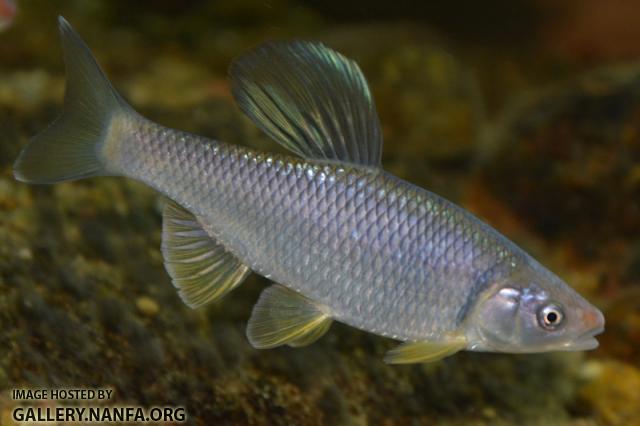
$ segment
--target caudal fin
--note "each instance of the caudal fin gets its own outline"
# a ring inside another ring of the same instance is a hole
[[[117,94],[104,74],[87,46],[67,21],[63,17],[59,17],[59,26],[66,70],[66,88],[63,112],[49,127],[31,139],[14,164],[14,175],[17,180],[30,183],[52,183],[108,174],[101,152],[112,118],[119,111],[128,107],[122,98]]]

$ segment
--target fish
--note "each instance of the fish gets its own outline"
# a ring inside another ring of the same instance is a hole
[[[433,362],[462,351],[525,353],[590,350],[599,346],[595,336],[604,331],[605,320],[602,313],[557,276],[500,233],[463,208],[435,194],[392,175],[381,168],[382,132],[373,97],[357,63],[319,42],[295,40],[264,43],[237,58],[229,68],[231,92],[242,113],[291,154],[268,153],[162,126],[141,116],[114,89],[83,40],[63,17],[58,17],[66,72],[66,88],[62,114],[47,128],[30,140],[16,159],[13,170],[17,181],[35,184],[49,184],[98,176],[120,176],[143,182],[168,198],[163,210],[161,249],[166,269],[182,300],[193,309],[218,300],[240,285],[252,271],[273,282],[261,292],[245,327],[249,343],[259,349],[308,346],[326,334],[334,320],[400,342],[386,353],[383,360],[393,364]]]
[[[1,32],[9,28],[13,22],[17,11],[17,7],[14,0],[0,0],[0,32]]]

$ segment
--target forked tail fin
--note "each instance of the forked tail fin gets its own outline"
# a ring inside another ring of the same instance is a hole
[[[23,149],[14,165],[14,175],[17,180],[30,183],[52,183],[108,174],[101,151],[110,127],[111,119],[118,112],[129,108],[125,101],[118,95],[104,74],[87,46],[71,26],[63,17],[59,17],[59,26],[66,70],[66,88],[63,113],[46,129],[31,139],[27,146]]]

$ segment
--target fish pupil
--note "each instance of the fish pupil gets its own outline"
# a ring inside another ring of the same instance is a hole
[[[547,315],[547,321],[551,324],[555,323],[558,319],[558,314],[554,312],[549,312]]]

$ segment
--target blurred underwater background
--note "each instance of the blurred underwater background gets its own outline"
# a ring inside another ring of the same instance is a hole
[[[16,20],[0,29],[0,425],[10,425],[13,388],[112,387],[115,395],[111,404],[145,406],[184,405],[190,424],[241,425],[640,425],[640,60],[640,4],[633,0],[565,0],[506,0],[430,2],[363,0],[189,0],[90,1],[76,0],[17,0]],[[234,106],[226,75],[231,59],[267,39],[317,39],[357,61],[373,89],[385,139],[383,163],[386,170],[462,205],[512,239],[602,309],[608,322],[597,351],[524,355],[461,353],[432,365],[389,366],[381,358],[394,342],[337,323],[314,345],[299,349],[253,350],[244,335],[252,306],[268,281],[256,275],[220,302],[195,311],[182,304],[161,262],[160,243],[162,197],[142,184],[120,178],[100,178],[51,186],[29,186],[13,180],[11,166],[26,141],[60,114],[65,76],[55,17],[62,14],[70,21],[87,42],[118,91],[143,115],[161,124],[232,143],[282,152]]]

